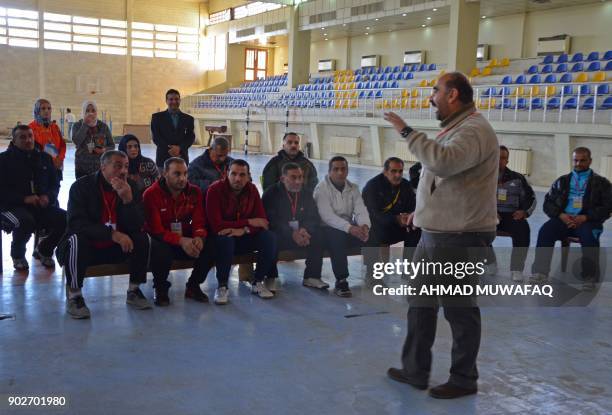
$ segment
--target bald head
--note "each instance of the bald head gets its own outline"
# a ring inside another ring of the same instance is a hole
[[[430,100],[431,104],[437,108],[436,115],[438,120],[444,120],[467,105],[473,103],[473,90],[466,76],[459,72],[451,72],[441,76],[434,87]]]

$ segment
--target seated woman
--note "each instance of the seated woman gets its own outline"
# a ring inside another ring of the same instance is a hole
[[[94,101],[84,101],[82,108],[82,119],[77,122],[73,127],[73,141],[76,146],[75,161],[75,175],[77,179],[84,176],[97,172],[100,167],[100,157],[105,151],[114,149],[114,144],[110,130],[108,126],[97,118],[97,107]]]
[[[64,160],[66,151],[66,144],[56,123],[52,121],[51,116],[52,108],[50,103],[47,99],[40,98],[34,103],[33,114],[34,119],[30,122],[29,126],[33,131],[35,143],[39,147],[41,151],[45,152],[51,156],[54,165],[57,170],[57,178],[61,181]]]
[[[142,192],[152,185],[159,178],[159,172],[155,163],[152,159],[142,156],[140,145],[140,143],[137,137],[131,134],[126,134],[120,141],[118,147],[119,150],[127,154],[129,159],[128,178],[136,182],[138,190]]]

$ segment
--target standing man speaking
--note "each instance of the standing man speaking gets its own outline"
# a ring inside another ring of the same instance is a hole
[[[189,163],[188,150],[193,144],[195,140],[194,125],[194,118],[191,116],[180,111],[180,104],[181,100],[179,91],[171,89],[166,92],[166,97],[167,110],[152,114],[151,124],[152,140],[157,145],[156,156],[156,164],[159,170],[163,172],[164,162],[171,157],[179,157],[183,159],[187,165]]]
[[[469,261],[468,248],[486,248],[495,238],[497,218],[496,195],[499,155],[498,139],[490,124],[474,107],[473,90],[464,74],[453,72],[439,78],[430,98],[431,105],[437,108],[436,115],[443,130],[432,141],[424,133],[413,130],[396,113],[386,113],[385,118],[407,141],[409,150],[422,163],[423,169],[417,191],[414,224],[423,230],[413,261],[438,261],[442,257],[451,258],[453,262]],[[428,388],[432,361],[431,350],[435,339],[438,308],[444,306],[444,315],[451,326],[453,341],[449,382],[429,389],[429,395],[435,398],[448,399],[477,393],[478,372],[476,362],[481,336],[481,316],[474,297],[446,297],[426,296],[411,299],[408,314],[408,331],[402,353],[402,369],[389,368],[388,375],[394,380],[406,383],[423,390]],[[454,284],[472,284],[474,277],[467,277],[462,280],[441,276]],[[422,283],[431,276],[420,275],[415,278]]]

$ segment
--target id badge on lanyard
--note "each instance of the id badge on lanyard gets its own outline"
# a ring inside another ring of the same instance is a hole
[[[572,207],[575,209],[582,209],[583,207],[583,198],[578,196],[577,197],[573,197],[572,202]]]
[[[45,152],[55,159],[59,154],[59,150],[57,148],[53,143],[50,142],[46,144],[44,148],[44,152]]]
[[[499,188],[498,189],[497,195],[499,201],[507,201],[507,189]]]
[[[116,223],[113,223],[109,221],[104,225],[111,227],[111,228],[116,231],[117,227]]]
[[[182,237],[182,224],[183,223],[179,222],[174,221],[176,222],[171,222],[170,225],[171,232],[176,234]]]
[[[295,231],[299,230],[299,221],[297,220],[293,220],[288,222],[289,225],[292,230]]]

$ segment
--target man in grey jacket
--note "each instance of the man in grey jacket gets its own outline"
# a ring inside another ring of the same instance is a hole
[[[334,292],[341,297],[348,297],[352,296],[347,280],[349,276],[347,253],[348,247],[362,246],[368,241],[371,224],[368,212],[357,185],[347,180],[348,172],[348,162],[344,157],[336,156],[329,160],[329,169],[325,179],[316,186],[314,193],[314,197],[323,225],[322,230],[330,255],[332,267],[336,280]]]
[[[421,161],[423,170],[418,186],[414,224],[423,230],[413,261],[474,262],[474,257],[468,254],[468,248],[484,248],[490,245],[495,237],[497,219],[496,202],[499,150],[496,134],[486,119],[476,111],[473,101],[473,90],[464,74],[455,72],[442,75],[434,88],[430,100],[443,129],[435,139],[428,139],[426,134],[413,130],[395,113],[386,113],[385,117],[408,143],[409,150]],[[388,375],[394,380],[410,384],[419,389],[427,389],[432,362],[431,349],[435,338],[438,308],[443,305],[445,318],[449,321],[453,335],[452,363],[448,382],[430,389],[428,394],[435,398],[454,398],[477,393],[478,375],[476,361],[480,343],[481,329],[480,311],[473,296],[444,297],[431,295],[411,299],[408,315],[408,332],[402,354],[403,369],[389,368]],[[455,276],[433,276],[453,285],[473,284],[475,276],[460,279]],[[418,275],[415,280],[422,284],[432,275]]]

